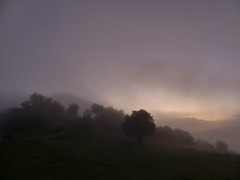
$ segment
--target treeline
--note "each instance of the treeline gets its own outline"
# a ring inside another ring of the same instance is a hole
[[[123,120],[124,114],[122,110],[118,110],[111,107],[105,107],[101,105],[97,104],[93,104],[90,109],[85,110],[82,116],[78,112],[80,107],[75,103],[71,104],[66,108],[58,102],[52,99],[37,93],[35,93],[30,96],[30,99],[22,103],[20,107],[14,108],[8,110],[2,114],[1,127],[1,136],[27,135],[37,133],[54,133],[61,130],[72,127],[78,128],[87,129],[91,127],[96,129],[96,127],[103,129],[109,129],[118,127]]]
[[[167,126],[163,127],[156,127],[153,117],[146,110],[133,111],[131,115],[125,115],[123,111],[115,109],[112,107],[107,107],[97,104],[93,104],[90,108],[85,110],[81,116],[78,112],[80,107],[75,103],[71,104],[66,108],[58,102],[52,99],[37,93],[30,95],[30,99],[22,103],[20,107],[10,109],[0,114],[0,137],[5,142],[9,141],[15,137],[20,136],[36,134],[49,134],[67,131],[92,131],[96,134],[101,132],[110,134],[123,132],[127,135],[136,137],[138,143],[143,144],[143,136],[153,135],[158,142],[176,143],[191,146],[206,151],[213,151],[217,150],[224,153],[227,152],[228,148],[227,144],[222,141],[217,141],[215,147],[206,141],[194,139],[189,132],[179,129],[174,130]]]
[[[193,136],[188,132],[181,129],[173,129],[167,126],[163,126],[165,127],[160,127],[156,128],[155,133],[155,137],[157,140],[158,141],[165,143],[171,143],[173,142],[177,144],[188,145],[186,146],[191,147],[202,151],[213,152],[227,153],[228,149],[228,145],[223,141],[219,140],[216,141],[215,145],[212,144],[205,140],[197,139],[195,140]]]

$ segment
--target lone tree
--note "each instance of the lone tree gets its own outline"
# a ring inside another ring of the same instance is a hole
[[[123,123],[122,126],[123,131],[128,135],[132,136],[132,135],[137,137],[137,140],[139,144],[142,144],[143,142],[142,140],[143,136],[151,135],[155,129],[156,127],[154,123],[153,116],[152,118],[151,114],[144,110],[140,109],[139,111],[132,111],[132,112],[131,116],[127,115],[126,115]]]

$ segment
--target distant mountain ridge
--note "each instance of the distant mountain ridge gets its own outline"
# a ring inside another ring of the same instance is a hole
[[[202,139],[206,139],[213,143],[217,140],[221,140],[225,141],[229,145],[230,149],[240,152],[240,129],[240,119],[235,119],[237,120],[228,120],[222,121],[220,126],[214,128],[201,131],[192,134],[196,137]]]
[[[211,121],[203,120],[195,118],[160,118],[159,117],[158,122],[160,126],[169,126],[172,128],[177,128],[185,130],[189,132],[197,139],[201,139],[206,140],[214,144],[217,140],[222,140],[226,142],[232,150],[240,152],[240,145],[239,141],[240,137],[240,118],[226,120],[216,121]]]
[[[159,118],[161,119],[158,119],[159,124],[165,126],[169,126],[173,128],[178,128],[186,130],[192,133],[208,129],[211,129],[217,127],[221,124],[219,121],[210,121],[194,118],[163,118],[165,119]]]

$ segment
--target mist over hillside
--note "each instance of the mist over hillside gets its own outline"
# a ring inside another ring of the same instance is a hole
[[[167,113],[159,112],[155,112],[154,116],[156,124],[159,126],[168,126],[174,129],[178,128],[185,130],[189,132],[197,139],[203,139],[208,141],[214,144],[219,139],[223,140],[227,142],[230,148],[235,151],[240,152],[240,145],[238,140],[240,136],[240,121],[237,116],[234,120],[209,121],[195,118],[184,118],[184,116],[176,115],[171,117]],[[85,110],[90,108],[93,103],[90,101],[81,97],[76,96],[69,93],[60,93],[62,94],[57,94],[50,96],[52,99],[57,101],[67,108],[71,104],[74,102],[78,104],[80,108],[78,113],[82,114]],[[27,95],[19,94],[12,95],[0,95],[0,110],[2,110],[14,107],[18,107],[23,101],[27,99]]]
[[[49,179],[56,179],[56,177],[63,177],[69,179],[88,179],[88,177],[95,177],[89,179],[102,179],[101,177],[110,177],[108,172],[112,172],[111,179],[115,179],[117,171],[124,171],[117,175],[118,179],[130,179],[134,176],[139,177],[139,171],[144,171],[148,174],[146,179],[184,179],[188,178],[193,179],[198,172],[199,179],[226,177],[234,178],[239,177],[238,169],[239,165],[239,153],[235,151],[225,142],[221,140],[211,143],[205,140],[195,139],[189,132],[179,128],[175,129],[167,126],[156,126],[154,117],[150,113],[143,109],[137,111],[133,110],[131,114],[126,114],[121,110],[93,103],[89,109],[89,101],[75,97],[69,94],[61,94],[50,98],[34,92],[29,98],[22,102],[20,107],[9,109],[4,112],[0,113],[0,134],[0,157],[3,161],[0,165],[1,172],[0,179],[9,179],[17,179],[22,176],[25,179],[33,179],[36,177],[53,177]],[[205,121],[192,118],[184,118],[182,122],[195,125],[195,131],[198,124],[204,126]],[[83,107],[87,108],[82,115],[78,113],[79,108],[78,103]],[[136,172],[128,171],[134,167],[136,168]],[[173,120],[171,125],[178,126]],[[59,101],[64,102],[66,107],[64,107]],[[91,170],[91,176],[87,170]],[[218,173],[220,168],[222,174]],[[233,127],[229,125],[224,127]],[[181,121],[181,117],[177,120]],[[47,176],[44,174],[51,174]]]
[[[183,129],[189,132],[197,139],[201,139],[206,140],[214,144],[216,141],[220,139],[226,141],[230,148],[231,149],[235,151],[240,152],[240,146],[239,142],[240,134],[240,120],[236,118],[237,119],[232,119],[217,121],[213,121],[203,120],[195,118],[186,118],[178,117],[180,118],[174,117],[175,118],[167,117],[160,117],[156,119],[157,123],[162,126],[170,126],[168,127]]]
[[[194,118],[186,118],[178,117],[180,118],[174,117],[175,118],[167,117],[165,118],[156,118],[159,125],[165,125],[170,126],[174,128],[179,128],[184,129],[192,133],[196,133],[198,132],[205,131],[213,129],[217,129],[219,128],[231,126],[231,124],[234,124],[239,122],[237,121],[224,120],[216,121],[212,121]]]
[[[86,109],[90,108],[90,106],[94,103],[87,100],[86,99],[76,96],[75,96],[69,93],[62,93],[58,94],[55,94],[49,97],[52,98],[52,99],[57,101],[60,103],[66,108],[71,104],[74,102],[78,104],[80,108],[79,111],[81,113]],[[6,109],[20,106],[29,96],[29,94],[12,93],[10,94],[0,94],[0,110],[4,110]]]
[[[185,130],[189,132],[197,139],[201,139],[206,140],[214,144],[219,139],[223,140],[229,144],[230,149],[235,151],[240,152],[240,145],[238,142],[240,135],[240,121],[237,119],[231,120],[211,121],[200,119],[194,118],[187,118],[182,115],[175,115],[175,117],[170,117],[167,113],[159,112],[155,112],[154,118],[157,125],[160,126],[168,126],[174,129],[178,128]],[[62,104],[66,107],[73,102],[77,103],[80,108],[79,112],[81,113],[85,110],[90,108],[93,103],[88,100],[81,97],[75,96],[71,94],[64,93],[51,96],[54,100],[56,100]]]
[[[69,0],[0,0],[0,150],[0,179],[95,179],[134,180],[181,179],[240,179],[240,70],[240,0],[192,0],[149,0],[132,1],[124,0]]]
[[[5,109],[19,106],[26,98],[27,100],[28,95],[24,94],[0,94],[0,110],[4,110]]]
[[[240,121],[238,120],[226,120],[218,123],[217,121],[215,124],[216,126],[211,128],[211,129],[204,130],[193,133],[192,134],[197,138],[205,139],[212,143],[216,142],[216,140],[220,139],[228,143],[228,144],[230,148],[231,149],[235,151],[240,152],[240,145],[239,141],[240,137]]]
[[[85,110],[90,108],[93,103],[94,102],[91,102],[83,98],[76,96],[73,95],[68,93],[62,93],[60,94],[52,95],[51,98],[59,102],[60,103],[66,108],[71,104],[74,103],[78,104],[80,108],[79,111],[79,112],[81,115],[84,111]]]

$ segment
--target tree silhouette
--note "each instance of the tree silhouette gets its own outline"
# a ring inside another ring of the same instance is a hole
[[[175,129],[174,132],[176,142],[179,142],[185,144],[193,145],[194,143],[194,139],[189,132],[185,131],[181,129]]]
[[[10,129],[15,132],[26,133],[31,133],[49,124],[54,124],[64,117],[65,110],[63,106],[59,103],[38,93],[35,93],[30,96],[30,100],[28,100],[23,103],[22,103],[20,108],[14,108],[8,113],[9,123]]]
[[[78,104],[74,103],[73,103],[69,105],[67,109],[67,111],[68,115],[72,118],[74,118],[78,117],[79,114],[78,113],[79,108]]]
[[[91,107],[91,112],[96,116],[97,116],[101,113],[103,112],[104,108],[104,106],[97,104],[93,104]]]
[[[142,140],[144,136],[152,134],[156,127],[154,123],[153,116],[152,118],[151,114],[144,110],[140,109],[139,111],[132,111],[132,112],[131,116],[127,115],[126,114],[125,119],[122,125],[122,128],[123,130],[126,134],[131,136],[132,135],[136,136],[139,144],[142,144],[143,142]]]
[[[214,145],[205,140],[198,139],[195,141],[195,145],[198,149],[206,151],[214,151],[215,150]]]
[[[81,118],[88,120],[92,120],[92,113],[90,109],[86,109],[83,113],[83,117]]]
[[[99,127],[99,128],[106,129],[115,129],[116,127],[120,127],[121,124],[123,120],[124,116],[124,112],[121,110],[114,109],[113,107],[105,107],[101,105],[97,104],[93,104],[91,107],[91,117],[93,118],[95,125]]]
[[[228,145],[223,141],[219,140],[217,140],[215,146],[216,144],[216,148],[220,151],[226,153],[228,149]]]
[[[181,129],[177,129],[173,130],[173,129],[167,126],[163,126],[165,127],[157,127],[156,129],[155,136],[161,140],[162,141],[176,142],[184,144],[193,145],[194,143],[194,139],[189,132],[185,131]]]

